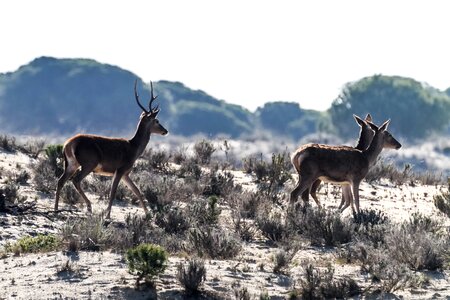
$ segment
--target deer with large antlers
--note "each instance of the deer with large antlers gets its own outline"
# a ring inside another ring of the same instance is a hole
[[[353,114],[353,116],[360,129],[359,135],[356,146],[353,148],[360,150],[364,150],[368,148],[373,138],[375,133],[372,129],[367,122],[372,122],[372,118],[370,114],[367,114],[364,120]],[[342,184],[342,197],[341,202],[338,208],[343,212],[352,202],[353,197],[350,185],[348,184]],[[310,194],[318,206],[321,207],[320,201],[318,199],[316,192],[322,181],[318,179],[311,185],[310,189],[307,189],[302,195],[302,199],[307,202]],[[352,204],[352,209],[354,212],[354,208]]]
[[[142,207],[147,214],[148,211],[144,202],[144,198],[137,187],[130,178],[129,175],[135,162],[144,151],[150,139],[151,133],[165,135],[169,132],[161,125],[156,117],[160,111],[159,106],[153,107],[152,105],[157,96],[153,96],[153,85],[150,81],[151,89],[151,98],[148,106],[148,110],[140,103],[137,88],[137,79],[134,85],[135,99],[138,105],[142,110],[135,134],[131,139],[113,138],[95,135],[81,134],[76,135],[68,139],[65,143],[63,148],[64,164],[64,172],[58,180],[55,201],[55,212],[58,212],[58,204],[61,190],[67,180],[71,179],[76,189],[85,202],[88,212],[92,212],[91,203],[81,188],[81,182],[86,176],[92,172],[103,175],[113,176],[112,184],[109,197],[109,201],[105,217],[109,220],[112,205],[119,182],[122,178],[126,184],[138,198]]]
[[[318,179],[326,182],[330,182],[340,184],[349,184],[352,188],[357,213],[360,213],[359,204],[359,186],[361,182],[367,174],[369,167],[373,165],[383,148],[399,149],[401,145],[387,130],[390,120],[388,120],[379,127],[370,122],[366,122],[372,129],[375,133],[369,147],[362,151],[351,147],[341,146],[333,146],[314,144],[308,144],[303,146],[296,150],[292,156],[292,162],[299,175],[298,184],[291,193],[290,198],[291,205],[298,200],[298,195],[302,194]]]

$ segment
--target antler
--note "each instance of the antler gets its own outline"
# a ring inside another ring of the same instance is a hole
[[[154,96],[153,91],[153,86],[152,81],[150,81],[151,89],[151,98],[149,104],[149,110],[145,109],[143,105],[141,104],[139,100],[139,96],[137,90],[137,80],[136,78],[134,88],[135,98],[138,105],[145,113],[150,114],[153,116],[156,116],[159,112],[159,105],[155,106],[157,107],[152,108],[152,105],[157,96]]]
[[[136,78],[134,88],[135,98],[138,105],[144,112],[148,113],[150,112],[146,110],[142,105],[139,100],[139,96],[137,90],[137,80]]]
[[[152,81],[150,81],[151,89],[151,99],[149,103],[149,109],[152,115],[154,115],[158,114],[159,110],[159,105],[158,105],[154,108],[152,108],[152,105],[153,101],[159,96],[154,96],[153,91],[153,86]]]

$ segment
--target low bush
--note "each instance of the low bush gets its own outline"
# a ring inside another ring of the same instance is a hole
[[[154,285],[154,278],[160,274],[164,272],[167,267],[168,254],[163,248],[157,245],[151,244],[142,244],[130,249],[126,253],[126,260],[130,273],[138,276],[137,278],[136,285],[139,286],[141,280],[144,279],[146,283]]]
[[[210,163],[212,155],[216,150],[212,143],[206,140],[201,140],[203,141],[197,142],[194,146],[194,152],[195,160],[201,164],[206,165]]]
[[[359,244],[354,253],[358,256],[361,263],[361,270],[369,275],[369,277],[376,286],[376,291],[384,293],[393,292],[413,285],[416,281],[414,275],[405,264],[399,262],[392,258],[388,249],[384,248],[376,248]]]
[[[350,242],[354,231],[354,225],[348,220],[343,219],[339,211],[329,210],[318,208],[311,208],[310,206],[306,206],[305,208],[297,210],[296,212],[290,214],[288,218],[290,220],[290,226],[301,235],[309,239],[312,245],[319,246],[334,246]]]
[[[208,226],[217,224],[221,213],[221,210],[218,204],[219,198],[216,196],[212,196],[207,199],[198,199],[193,201],[188,207],[188,213],[192,221],[198,226]]]
[[[344,299],[361,294],[361,290],[357,283],[353,279],[346,277],[339,279],[334,279],[334,269],[329,265],[326,270],[321,270],[315,267],[312,264],[308,263],[303,267],[305,275],[300,278],[299,283],[300,289],[293,294],[295,298],[304,299]]]
[[[272,258],[274,266],[273,267],[273,272],[278,274],[281,273],[281,274],[285,273],[285,272],[288,267],[290,262],[292,261],[293,255],[289,253],[282,249],[277,251],[276,251]]]
[[[195,228],[190,230],[188,238],[192,249],[201,257],[205,256],[214,259],[226,259],[233,258],[241,251],[241,244],[234,236],[221,228],[205,227]]]
[[[262,213],[256,217],[255,223],[257,227],[265,237],[274,242],[278,242],[288,237],[290,233],[288,227],[286,223],[282,217],[281,213],[260,212]]]
[[[60,240],[53,235],[40,235],[40,234],[34,237],[28,236],[19,239],[19,240],[12,244],[7,245],[4,249],[8,252],[12,252],[18,255],[22,253],[30,253],[47,252],[55,250],[60,246]]]
[[[407,265],[410,269],[419,271],[422,270],[433,270],[442,269],[446,258],[445,256],[447,252],[449,245],[448,239],[442,237],[438,234],[433,232],[434,229],[427,231],[429,225],[422,225],[425,227],[420,227],[415,224],[406,223],[399,227],[393,227],[386,233],[386,246],[391,257],[401,263]]]
[[[450,177],[448,180],[448,186],[447,191],[443,191],[441,194],[434,196],[434,204],[438,210],[439,209],[442,212],[448,217],[450,218]]]
[[[53,165],[45,158],[39,157],[37,161],[31,164],[31,169],[33,173],[33,180],[36,190],[47,194],[55,191],[57,183],[58,177],[56,176],[56,172]]]
[[[180,234],[185,232],[189,229],[191,225],[191,221],[188,215],[185,210],[180,207],[172,205],[155,213],[155,224],[161,228],[164,229],[166,233],[171,234]]]
[[[63,225],[60,230],[63,242],[67,243],[69,251],[74,251],[82,250],[97,251],[104,249],[108,249],[109,246],[119,244],[122,242],[114,239],[114,227],[104,225],[104,218],[102,215],[92,214],[94,215],[84,218],[68,218]]]
[[[248,173],[254,173],[256,177],[256,182],[259,183],[259,189],[270,196],[274,202],[278,200],[280,189],[284,186],[287,181],[292,179],[291,172],[292,166],[288,152],[281,153],[273,154],[270,163],[265,162],[262,158],[258,159],[252,157],[244,159],[244,170]]]
[[[5,151],[12,152],[16,150],[17,148],[16,141],[15,137],[10,136],[6,135],[0,135],[0,148],[4,149]]]
[[[206,279],[206,270],[204,261],[196,258],[188,260],[187,265],[180,263],[177,268],[178,270],[177,274],[177,278],[180,283],[184,288],[187,295],[191,296],[199,293],[199,289],[201,285]]]

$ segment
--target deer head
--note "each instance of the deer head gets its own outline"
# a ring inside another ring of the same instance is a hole
[[[151,96],[148,107],[148,111],[139,101],[139,96],[137,90],[137,80],[135,80],[134,90],[135,96],[136,101],[138,105],[143,111],[140,118],[140,123],[151,133],[159,134],[164,135],[168,134],[168,130],[167,130],[160,124],[158,119],[156,118],[160,110],[158,104],[155,108],[152,105],[157,96],[154,96],[153,89],[153,85],[150,81],[151,91]]]

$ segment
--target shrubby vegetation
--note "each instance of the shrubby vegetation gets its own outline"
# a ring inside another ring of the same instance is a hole
[[[438,271],[448,268],[450,239],[446,230],[436,219],[417,214],[406,222],[394,224],[383,212],[364,208],[358,216],[343,214],[331,209],[320,209],[315,205],[301,203],[295,207],[287,207],[287,194],[291,187],[291,167],[287,152],[275,153],[268,159],[252,155],[244,159],[239,167],[217,158],[218,147],[205,139],[191,146],[193,151],[168,152],[148,150],[137,163],[131,176],[146,198],[150,213],[128,214],[124,220],[106,221],[102,214],[67,214],[57,217],[64,221],[56,237],[58,244],[49,248],[40,245],[37,249],[63,250],[69,252],[110,250],[122,253],[130,264],[130,271],[137,275],[137,283],[143,280],[154,284],[156,276],[164,271],[169,255],[198,257],[178,266],[177,278],[188,296],[204,292],[200,287],[205,278],[208,267],[202,259],[235,260],[240,263],[245,243],[257,241],[274,248],[267,268],[259,267],[261,272],[270,272],[274,276],[285,276],[296,282],[291,298],[309,299],[322,298],[343,298],[374,292],[386,293],[422,284],[416,273],[429,270]],[[312,247],[336,253],[339,261],[359,265],[362,273],[371,280],[364,289],[349,278],[335,276],[333,268],[302,261],[295,258],[299,251]],[[61,162],[59,145],[44,147],[33,169],[33,184],[51,196]],[[393,167],[381,167],[381,171],[376,171],[369,180],[389,179],[397,184],[417,184],[420,180],[409,167],[399,170]],[[108,196],[110,180],[94,176],[86,181],[85,190],[103,200]],[[8,175],[11,186],[2,185],[0,196],[16,200],[21,182],[28,181],[21,176]],[[236,183],[231,169],[240,169],[252,175],[256,188],[248,191]],[[78,197],[70,183],[61,195],[69,205],[78,205]],[[118,195],[123,201],[137,204],[137,199],[126,187]],[[435,200],[436,206],[444,212],[447,206],[447,194],[444,190]],[[235,286],[233,290],[240,297],[251,297],[246,287]],[[293,266],[302,266],[300,280],[292,270]],[[28,252],[17,245],[12,252]],[[158,256],[165,264],[153,264]],[[35,243],[27,241],[26,246]]]

